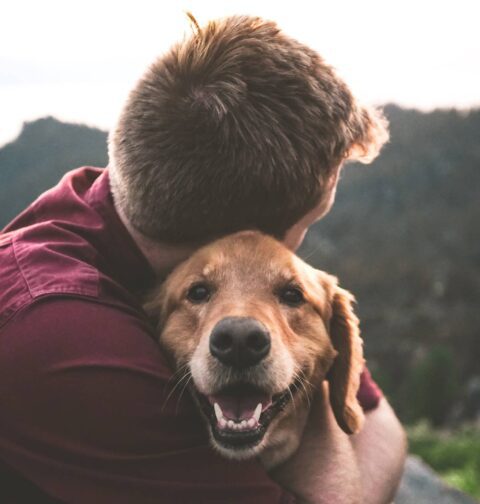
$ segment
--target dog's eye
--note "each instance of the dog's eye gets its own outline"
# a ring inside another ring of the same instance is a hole
[[[281,302],[290,306],[295,307],[300,305],[304,303],[305,301],[302,291],[296,287],[289,286],[280,291],[279,296]]]
[[[187,293],[187,297],[191,302],[196,303],[200,303],[208,301],[210,297],[211,292],[208,286],[202,283],[198,283],[191,286]]]

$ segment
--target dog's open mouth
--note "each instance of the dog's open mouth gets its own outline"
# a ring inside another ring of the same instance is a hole
[[[226,387],[217,393],[207,396],[201,394],[195,390],[195,394],[203,412],[210,423],[215,440],[225,448],[234,449],[241,449],[252,448],[261,441],[270,423],[279,412],[283,410],[297,388],[295,383],[282,393],[273,396],[251,384],[240,383]]]

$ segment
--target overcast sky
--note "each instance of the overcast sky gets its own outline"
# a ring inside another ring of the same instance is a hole
[[[200,0],[158,1],[46,0],[3,0],[0,16],[0,145],[14,138],[25,121],[48,115],[67,121],[80,122],[109,129],[116,119],[125,96],[147,65],[189,29],[183,10],[191,10],[201,23],[213,18],[236,13],[254,14],[275,20],[286,32],[316,49],[345,79],[363,102],[379,104],[391,102],[427,110],[437,107],[480,107],[480,4],[478,0],[433,1],[427,0],[378,1],[370,0],[263,1],[257,0],[230,1]]]

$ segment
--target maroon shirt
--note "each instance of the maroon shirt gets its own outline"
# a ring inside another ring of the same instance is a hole
[[[155,274],[115,213],[109,188],[108,171],[94,168],[83,168],[67,173],[58,185],[44,194],[5,228],[0,237],[0,459],[0,502],[25,502],[26,494],[34,502],[47,502],[47,495],[64,502],[132,503],[185,502],[274,503],[291,501],[291,497],[269,478],[257,461],[233,462],[220,457],[209,446],[205,427],[188,394],[168,396],[172,388],[172,376],[138,300],[138,294],[151,286]],[[359,398],[365,410],[376,407],[381,394],[367,373],[363,374]]]

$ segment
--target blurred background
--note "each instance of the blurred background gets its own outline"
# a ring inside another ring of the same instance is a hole
[[[409,431],[411,449],[436,469],[446,481],[480,499],[480,38],[477,31],[480,9],[473,0],[400,2],[363,1],[310,2],[297,0],[294,4],[265,1],[197,2],[108,2],[30,1],[3,2],[0,30],[0,228],[69,170],[82,165],[107,166],[106,133],[114,123],[126,95],[148,64],[190,29],[184,11],[191,10],[201,24],[211,18],[238,13],[254,14],[275,20],[289,34],[317,49],[337,70],[362,102],[383,106],[391,125],[391,141],[371,166],[349,164],[344,171],[334,210],[311,230],[299,254],[314,265],[337,275],[343,285],[356,295],[369,367]]]

